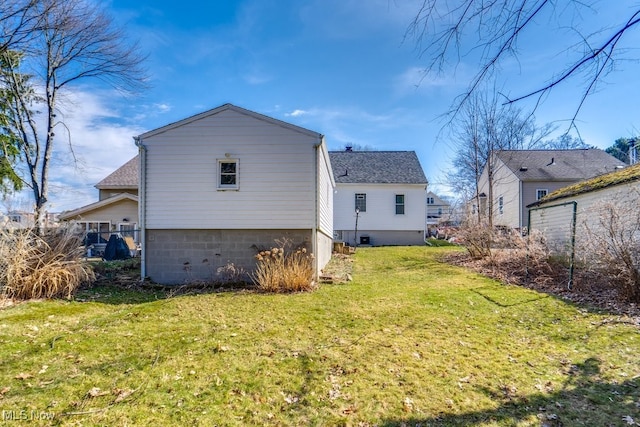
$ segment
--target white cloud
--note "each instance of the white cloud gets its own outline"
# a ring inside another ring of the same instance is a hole
[[[299,109],[296,109],[290,113],[285,113],[285,116],[290,117],[299,117],[305,115],[309,114],[308,113],[307,111]]]
[[[170,111],[172,107],[168,104],[164,103],[158,103],[153,105],[162,113]]]

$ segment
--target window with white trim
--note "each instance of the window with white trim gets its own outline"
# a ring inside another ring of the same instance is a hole
[[[239,189],[239,163],[238,159],[227,159],[218,159],[218,189],[224,190],[227,189]]]
[[[432,197],[427,197],[427,204],[432,205],[434,204],[434,198]]]
[[[501,216],[504,212],[504,203],[503,196],[500,196],[498,199],[498,212]]]
[[[539,200],[548,194],[548,190],[546,189],[537,189],[536,192],[536,200]]]
[[[405,196],[402,194],[398,194],[400,195],[395,195],[395,211],[396,215],[404,215],[405,213]]]
[[[87,246],[94,244],[107,243],[110,236],[111,230],[111,222],[89,221],[77,221],[76,223],[83,229],[85,233],[84,244]]]
[[[366,193],[356,193],[355,196],[355,209],[360,211],[358,212],[366,212]]]

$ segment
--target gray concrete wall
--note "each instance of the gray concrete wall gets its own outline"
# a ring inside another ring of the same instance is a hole
[[[316,272],[320,272],[326,265],[330,260],[332,255],[333,247],[333,239],[322,232],[317,230],[317,236],[316,261]]]
[[[218,268],[230,263],[249,272],[253,271],[256,263],[255,256],[259,250],[277,246],[275,240],[285,237],[291,240],[294,246],[304,243],[308,250],[312,251],[312,230],[306,230],[163,230],[147,229],[146,234],[145,250],[146,274],[153,282],[163,284],[178,284],[191,283],[199,281],[212,282],[220,278],[217,273]]]

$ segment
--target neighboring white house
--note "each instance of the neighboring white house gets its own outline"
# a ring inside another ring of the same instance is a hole
[[[334,183],[326,145],[321,134],[229,104],[225,105],[145,133],[135,138],[140,151],[140,171],[139,206],[143,245],[142,274],[157,283],[175,284],[187,281],[211,279],[217,269],[230,263],[250,271],[254,269],[257,248],[272,248],[276,239],[287,238],[297,245],[304,244],[315,254],[317,273],[330,260],[332,247]]]
[[[480,203],[473,203],[472,213],[478,209],[486,215],[491,208],[493,214],[493,225],[514,228],[522,228],[527,225],[528,217],[527,206],[554,191],[580,181],[620,169],[625,166],[623,162],[599,149],[590,148],[588,149],[558,150],[504,150],[493,152],[489,164],[491,168],[485,166],[480,178],[478,188]],[[489,170],[493,176],[493,186],[489,185]]]
[[[376,245],[413,245],[424,244],[425,232],[427,179],[414,151],[347,151],[331,151],[329,154],[336,184],[336,193],[334,199],[334,239],[353,245],[367,244]]]
[[[452,213],[451,204],[441,198],[431,191],[429,191],[426,196],[426,218],[427,230],[433,235],[436,231],[438,226],[443,223],[452,221]]]

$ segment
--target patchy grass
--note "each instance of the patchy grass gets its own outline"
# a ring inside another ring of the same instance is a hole
[[[621,318],[575,306],[548,295],[513,286],[505,286],[461,268],[436,261],[449,248],[358,248],[351,283],[321,286],[316,292],[284,295],[241,291],[167,298],[133,290],[108,291],[108,286],[83,292],[83,301],[44,301],[21,304],[0,311],[0,407],[7,415],[38,415],[40,425],[385,425],[536,426],[627,425],[638,420],[640,402],[639,329]]]

